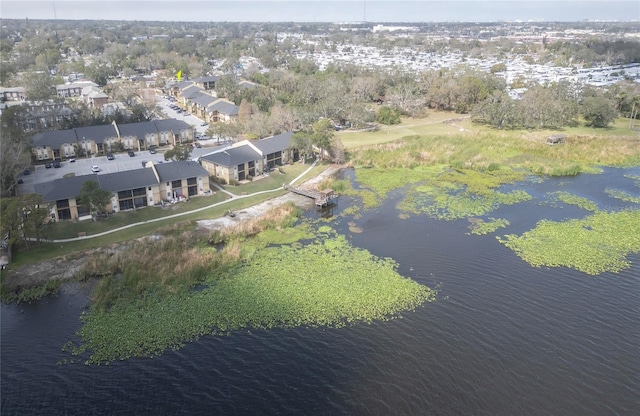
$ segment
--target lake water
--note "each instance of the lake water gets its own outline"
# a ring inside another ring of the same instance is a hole
[[[162,415],[166,414],[275,415],[640,415],[640,255],[631,255],[632,267],[619,273],[591,276],[564,268],[533,268],[496,241],[495,235],[467,236],[469,221],[436,221],[420,215],[401,220],[395,207],[401,195],[393,195],[384,204],[355,220],[362,233],[350,233],[344,218],[336,226],[356,246],[367,248],[375,255],[395,258],[402,274],[439,291],[436,300],[399,319],[338,329],[300,329],[240,332],[224,337],[206,337],[156,358],[122,361],[106,366],[86,366],[81,363],[56,364],[71,357],[60,350],[79,327],[78,317],[89,302],[80,285],[68,285],[60,294],[33,305],[1,305],[1,415]],[[540,218],[559,219],[582,217],[588,213],[574,207],[539,204],[548,192],[565,190],[598,202],[602,208],[618,209],[630,205],[604,195],[605,187],[620,188],[638,197],[639,189],[623,173],[640,174],[640,169],[620,170],[608,169],[601,175],[586,175],[527,184],[526,189],[536,198],[531,202],[501,209],[490,216],[507,218],[512,225],[497,234],[520,233],[533,227]],[[337,214],[352,202],[342,196],[333,212]]]

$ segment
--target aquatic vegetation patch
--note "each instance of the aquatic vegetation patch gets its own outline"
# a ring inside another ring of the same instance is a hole
[[[470,234],[477,235],[484,235],[495,232],[499,229],[507,227],[510,223],[508,220],[499,218],[490,218],[486,221],[481,219],[475,219],[474,221],[470,221],[471,223],[469,227],[470,231]]]
[[[586,198],[577,196],[568,192],[564,191],[558,191],[550,194],[552,198],[569,205],[574,205],[580,208],[584,209],[588,211],[595,212],[599,210],[599,209],[596,203]]]
[[[635,182],[635,186],[640,187],[640,175],[636,175],[628,174],[629,175],[624,175],[624,177],[632,180]]]
[[[620,200],[626,202],[631,202],[636,204],[640,204],[640,196],[634,196],[624,191],[620,190],[607,188],[606,190],[605,188],[605,193],[612,197]]]
[[[512,205],[530,200],[531,196],[523,190],[518,190],[505,193],[494,191],[489,194],[474,194],[465,191],[463,186],[451,184],[439,184],[432,186],[422,186],[409,193],[404,201],[400,204],[400,208],[413,213],[428,215],[433,218],[445,220],[452,220],[470,217],[486,215],[502,205]]]
[[[496,189],[503,184],[509,183],[524,178],[524,173],[506,169],[501,169],[495,171],[481,172],[470,170],[451,170],[444,172],[436,178],[424,185],[415,186],[407,195],[404,201],[400,204],[400,208],[410,212],[419,213],[424,213],[434,218],[449,220],[484,215],[496,209],[501,205],[510,205],[530,200],[531,196],[523,190],[516,190],[509,192],[501,192]]]
[[[562,222],[543,220],[538,223],[535,228],[520,235],[507,235],[498,240],[512,250],[525,261],[536,267],[569,267],[594,276],[604,272],[617,272],[630,266],[626,258],[629,254],[640,252],[640,210],[628,210],[618,212],[599,211],[582,219],[574,219]]]
[[[351,246],[344,236],[336,236],[329,226],[322,226],[321,238],[308,245],[287,245],[257,250],[224,273],[210,274],[204,279],[202,289],[194,292],[169,294],[152,292],[131,302],[118,302],[108,310],[95,310],[82,316],[83,325],[79,332],[83,343],[76,346],[68,345],[74,354],[91,354],[86,363],[99,363],[128,358],[158,355],[168,349],[178,349],[186,342],[207,334],[226,334],[232,331],[254,328],[266,329],[276,327],[320,326],[335,327],[396,317],[402,312],[409,311],[434,298],[434,291],[398,274],[397,265],[392,259],[375,257],[368,251]]]

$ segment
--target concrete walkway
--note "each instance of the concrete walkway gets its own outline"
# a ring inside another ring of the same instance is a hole
[[[216,184],[215,187],[226,194],[230,197],[224,201],[219,202],[203,207],[189,211],[153,219],[142,222],[133,223],[128,225],[113,229],[100,233],[72,238],[67,239],[49,240],[40,240],[44,242],[63,243],[100,237],[106,235],[120,231],[129,228],[137,226],[179,217],[198,212],[222,205],[234,200],[247,198],[258,195],[281,191],[281,187],[269,190],[261,191],[246,195],[236,195],[224,189]],[[309,168],[308,168],[296,178],[289,182],[289,185],[292,185],[303,177],[315,167],[318,161],[317,158]]]

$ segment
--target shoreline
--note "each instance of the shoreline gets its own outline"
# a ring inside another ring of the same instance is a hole
[[[116,251],[121,249],[129,243],[127,242],[69,254],[40,262],[19,267],[15,269],[8,269],[4,271],[5,275],[2,283],[5,289],[12,293],[18,293],[24,290],[36,288],[53,281],[58,281],[63,283],[72,279],[85,263],[88,257],[92,254],[99,251]],[[290,192],[284,195],[276,197],[233,213],[234,217],[225,216],[208,220],[198,220],[196,232],[203,231],[210,231],[234,226],[242,222],[260,217],[270,210],[290,202],[303,209],[307,209],[313,206],[313,202],[308,198]],[[319,174],[302,183],[306,186],[315,186],[325,179],[336,174],[346,166],[332,164]],[[141,238],[149,238],[152,234]]]

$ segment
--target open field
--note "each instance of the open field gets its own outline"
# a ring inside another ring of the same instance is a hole
[[[618,118],[611,127],[602,129],[589,128],[584,126],[570,127],[559,130],[539,130],[535,131],[519,130],[498,130],[483,125],[473,124],[468,116],[451,112],[429,111],[424,118],[403,118],[401,124],[389,126],[380,126],[379,131],[367,132],[354,132],[344,131],[337,133],[344,146],[348,149],[390,142],[409,136],[418,135],[424,137],[447,136],[463,135],[472,137],[477,135],[488,134],[500,137],[525,138],[537,138],[543,140],[548,136],[554,134],[565,134],[570,137],[637,137],[640,141],[640,132],[629,129],[629,119]]]

